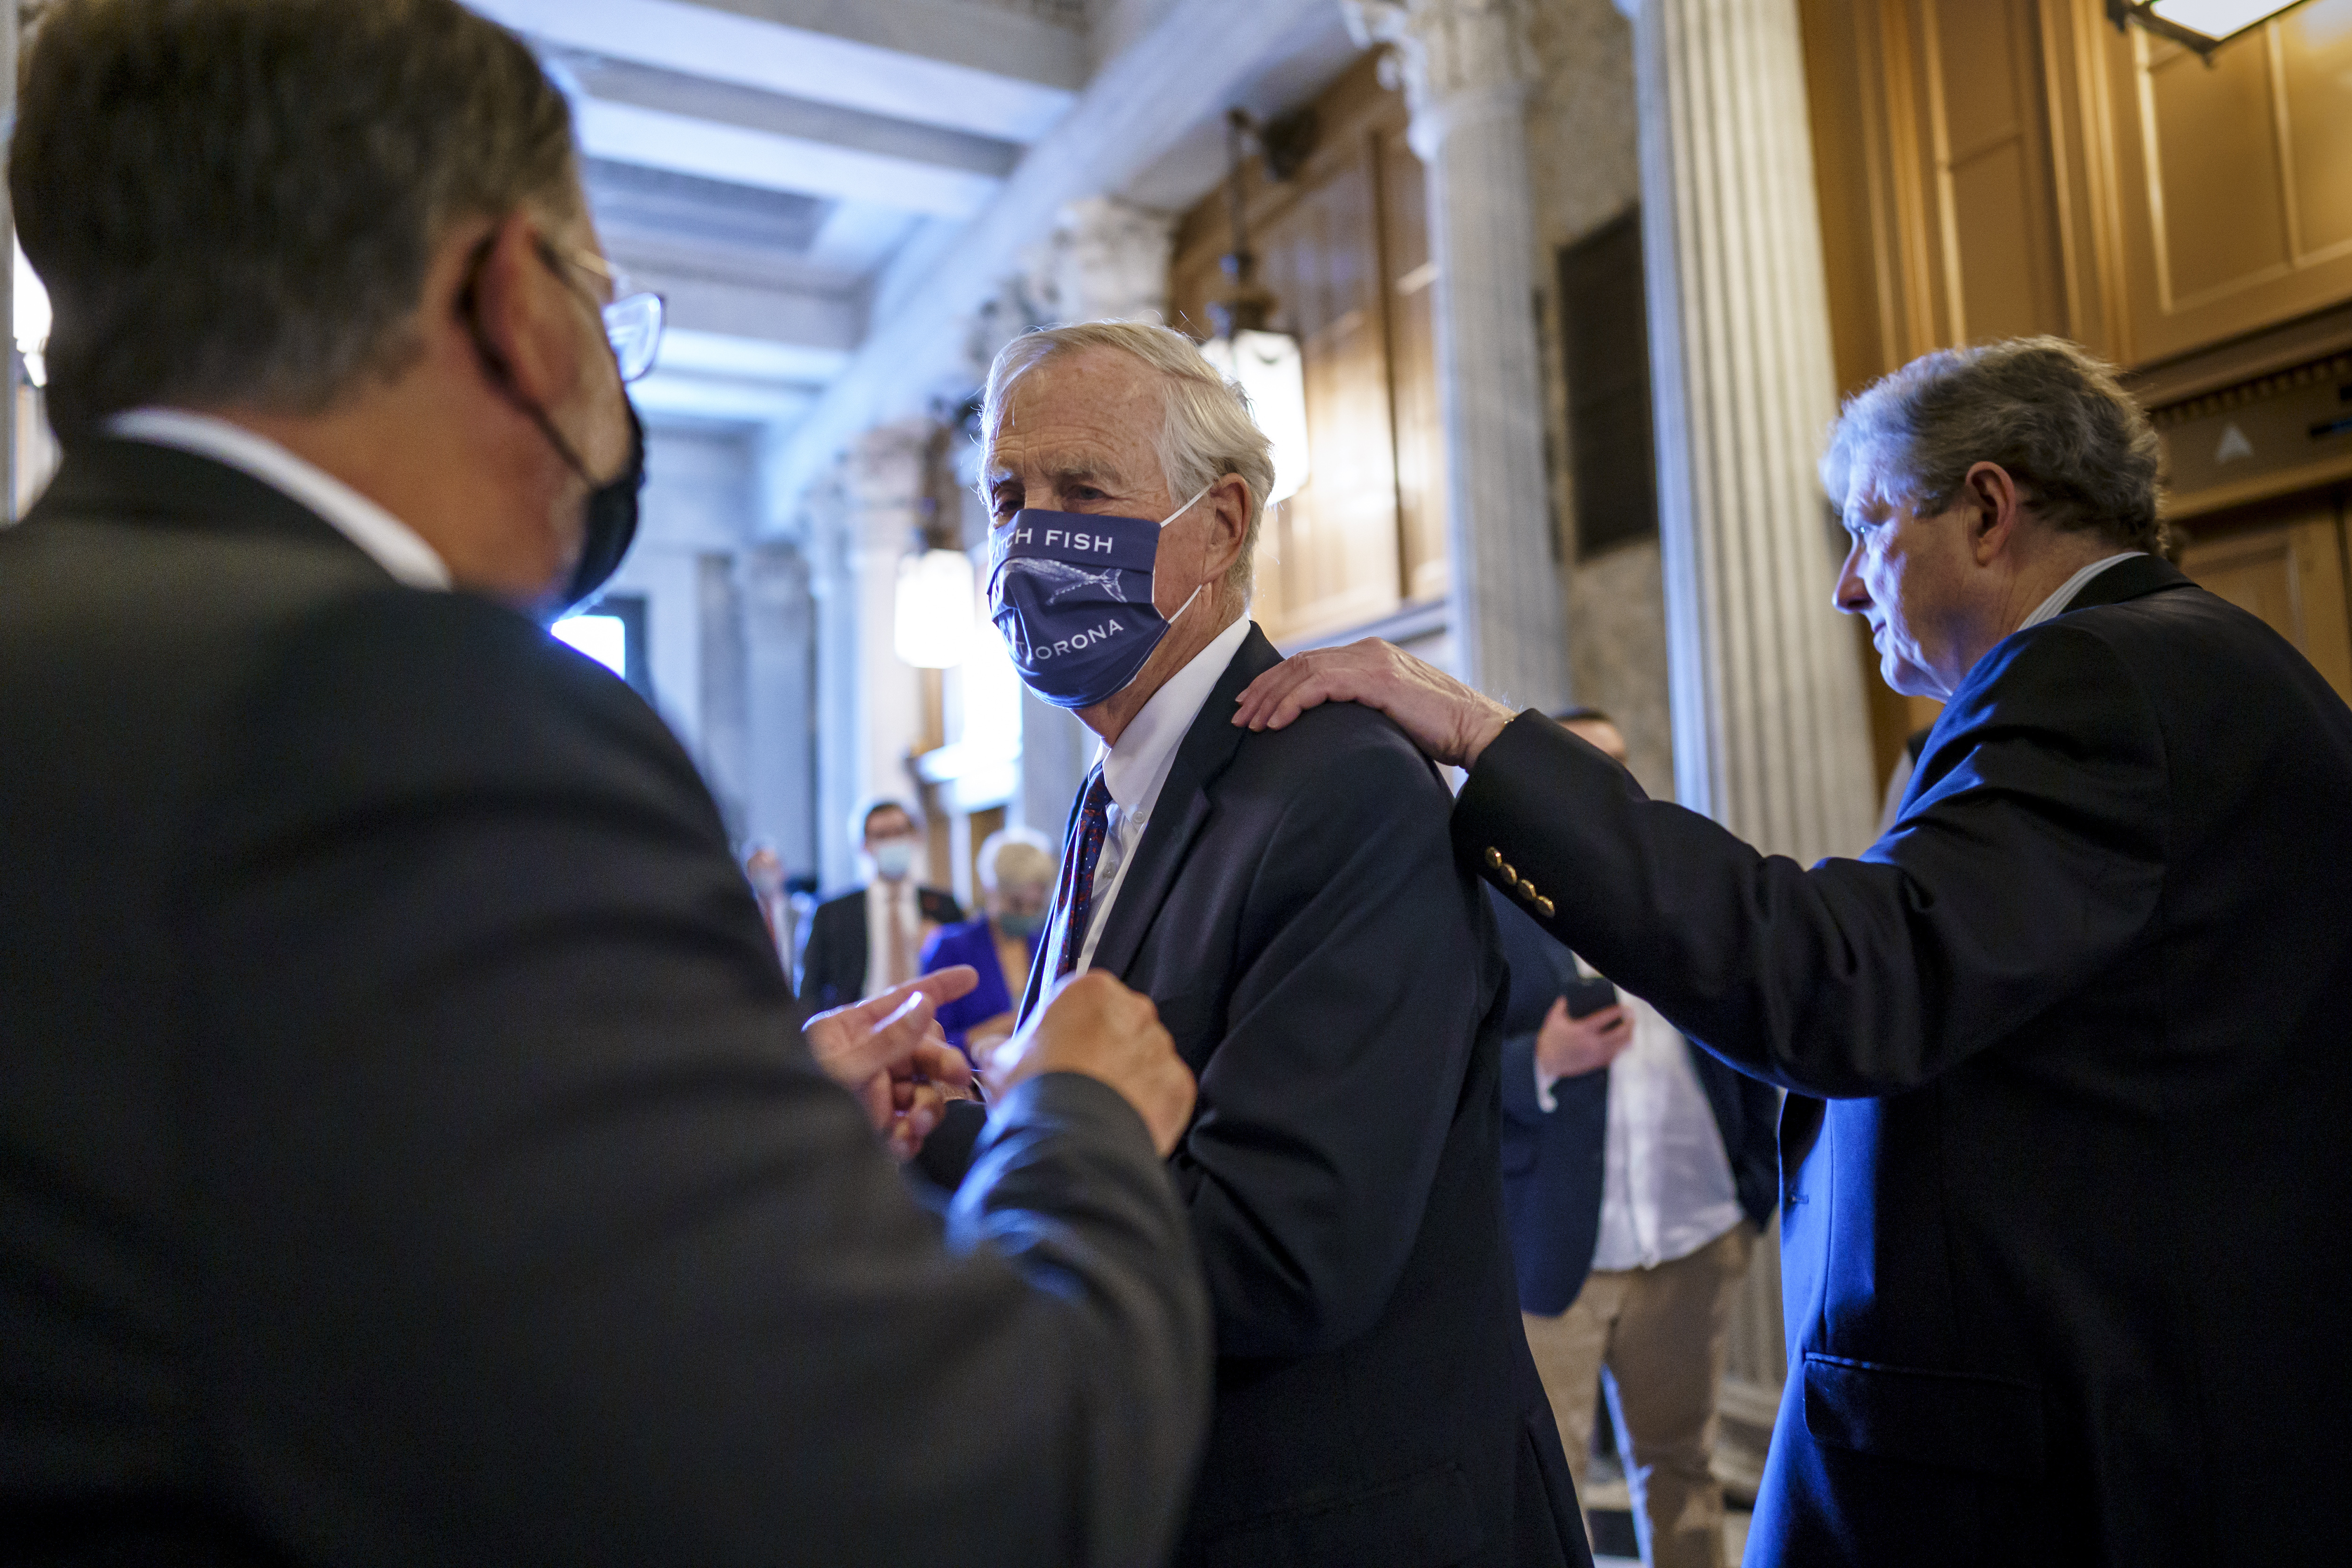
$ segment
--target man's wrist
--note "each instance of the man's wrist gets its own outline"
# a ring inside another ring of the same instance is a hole
[[[1465,728],[1461,765],[1465,770],[1474,767],[1485,751],[1503,731],[1517,715],[1491,699],[1480,695],[1477,699],[1478,706]]]

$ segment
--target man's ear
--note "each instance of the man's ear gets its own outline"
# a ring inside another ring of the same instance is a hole
[[[541,256],[541,226],[530,216],[517,210],[471,244],[481,258],[472,270],[472,310],[486,357],[485,374],[505,382],[505,390],[534,406],[547,409],[563,400],[579,374],[579,331],[568,318],[564,285]]]
[[[1238,558],[1246,537],[1252,497],[1248,482],[1237,474],[1228,473],[1218,480],[1202,501],[1210,509],[1213,521],[1211,533],[1211,576],[1221,580]]]
[[[2007,550],[2021,521],[2024,500],[2015,479],[1998,464],[1980,461],[1971,467],[1962,480],[1960,505],[1964,511],[1969,543],[1979,566],[1988,565]]]

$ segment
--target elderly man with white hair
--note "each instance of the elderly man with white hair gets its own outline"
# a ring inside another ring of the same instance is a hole
[[[1243,398],[1181,335],[1153,326],[1095,323],[1032,333],[1008,345],[992,368],[985,398],[983,479],[993,520],[991,606],[1024,679],[1041,699],[1074,710],[1103,743],[1069,819],[1057,891],[1021,1011],[1033,1014],[1065,975],[1104,969],[1150,997],[1200,1083],[1199,1111],[1169,1161],[1211,1289],[1219,1351],[1212,1430],[1177,1563],[1524,1567],[1590,1561],[1554,1422],[1524,1341],[1500,1211],[1497,960],[1478,879],[1448,841],[1448,790],[1401,730],[1368,709],[1334,706],[1280,732],[1249,733],[1228,722],[1242,689],[1279,659],[1246,611],[1272,460]]]
[[[2345,1284],[2352,1276],[2352,1171],[2343,1153],[2352,1095],[2352,712],[2290,643],[2160,560],[2155,432],[2107,369],[2071,344],[2040,338],[1927,355],[1849,403],[1822,470],[1853,539],[1835,602],[1869,621],[1890,685],[1946,701],[1890,830],[1856,860],[1764,858],[1698,816],[1645,797],[1619,766],[1538,714],[1517,715],[1381,644],[1299,658],[1244,698],[1235,721],[1276,731],[1330,698],[1374,703],[1469,775],[1454,817],[1456,840],[1549,929],[1732,1066],[1791,1089],[1780,1132],[1789,1379],[1746,1558],[1750,1568],[1964,1564],[2242,1565],[2352,1561],[2352,1522],[2332,1507],[2352,1389]]]

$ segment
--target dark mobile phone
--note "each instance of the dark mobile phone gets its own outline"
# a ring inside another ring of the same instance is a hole
[[[1570,1017],[1580,1019],[1617,1004],[1618,994],[1613,984],[1605,977],[1572,980],[1564,985],[1563,993]]]

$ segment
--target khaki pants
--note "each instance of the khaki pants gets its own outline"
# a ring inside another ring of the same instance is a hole
[[[1593,1271],[1566,1312],[1557,1317],[1524,1316],[1528,1342],[1550,1402],[1580,1496],[1591,1442],[1599,1373],[1605,1364],[1611,1373],[1616,1425],[1637,1521],[1651,1568],[1722,1568],[1722,1492],[1710,1469],[1717,1429],[1717,1398],[1726,1365],[1728,1317],[1757,1234],[1746,1220],[1692,1255],[1647,1269]]]

